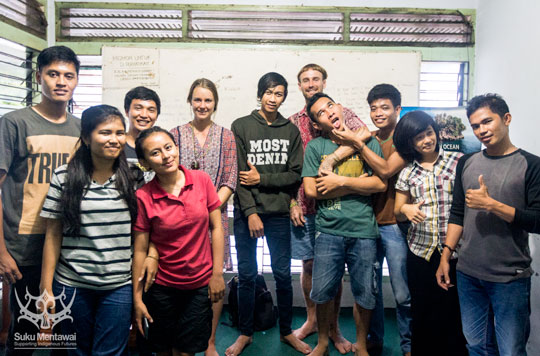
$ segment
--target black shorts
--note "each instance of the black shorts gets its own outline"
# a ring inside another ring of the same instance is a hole
[[[143,296],[143,300],[154,322],[150,324],[148,339],[150,349],[155,352],[162,352],[173,348],[185,353],[196,353],[205,351],[208,346],[208,341],[211,335],[212,307],[208,294],[208,286],[193,290],[182,290],[170,287],[154,284],[147,293]]]

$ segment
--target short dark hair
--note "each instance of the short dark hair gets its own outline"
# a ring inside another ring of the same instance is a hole
[[[368,94],[367,99],[368,104],[370,104],[374,101],[380,99],[389,99],[394,107],[395,108],[401,105],[401,94],[397,88],[390,84],[378,84],[371,89]]]
[[[170,132],[158,126],[154,126],[150,128],[142,131],[139,134],[135,140],[135,148],[136,154],[138,159],[144,159],[144,153],[143,148],[142,146],[145,140],[151,135],[155,133],[164,133],[168,135],[175,144],[176,144],[174,137]]]
[[[300,76],[305,72],[309,70],[319,71],[322,75],[322,79],[325,80],[327,79],[328,75],[325,69],[321,66],[317,64],[311,63],[306,65],[301,68],[297,75],[298,83],[300,83]]]
[[[509,113],[509,108],[507,104],[503,98],[499,94],[491,93],[476,96],[470,100],[468,104],[466,113],[468,118],[476,111],[481,108],[487,107],[493,112],[497,114],[502,118],[505,114]]]
[[[126,112],[128,112],[132,101],[136,99],[141,100],[151,100],[155,102],[157,109],[158,116],[160,114],[161,104],[160,99],[157,93],[153,90],[143,86],[138,86],[128,91],[125,96],[124,101],[124,108]]]
[[[284,85],[284,99],[286,99],[288,92],[288,84],[285,78],[281,74],[274,72],[270,72],[265,74],[260,78],[258,83],[257,98],[261,99],[264,94],[269,88],[273,88],[280,85]]]
[[[324,93],[320,92],[315,94],[308,100],[306,107],[306,111],[309,117],[312,121],[317,123],[319,121],[317,121],[315,116],[311,111],[312,106],[320,99],[323,98],[328,98],[331,102],[335,103],[335,101],[328,95]]]
[[[41,72],[44,67],[47,66],[56,61],[61,62],[71,63],[75,66],[77,75],[79,74],[80,62],[77,56],[73,50],[68,47],[64,46],[53,46],[47,48],[40,52],[37,58],[37,71]]]
[[[421,159],[421,155],[415,150],[413,141],[415,136],[426,130],[431,126],[435,132],[437,138],[436,149],[435,147],[436,152],[439,152],[440,141],[438,125],[432,117],[424,111],[416,110],[417,111],[412,111],[403,116],[398,122],[393,135],[393,139],[396,149],[403,159],[404,159],[408,162]]]

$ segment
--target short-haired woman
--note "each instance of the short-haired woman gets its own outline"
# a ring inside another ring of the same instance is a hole
[[[443,249],[449,247],[444,244],[452,199],[457,163],[462,154],[457,152],[446,152],[440,146],[439,129],[432,117],[423,111],[413,111],[406,114],[397,124],[394,134],[394,144],[398,153],[409,163],[401,172],[396,183],[395,214],[398,221],[410,220],[411,224],[407,237],[409,248],[407,259],[407,267],[408,283],[410,291],[412,320],[411,325],[411,353],[416,356],[444,355],[449,356],[468,355],[465,341],[462,331],[458,297],[456,288],[446,291],[438,287],[435,275]],[[451,265],[454,281],[457,260],[453,260]]]

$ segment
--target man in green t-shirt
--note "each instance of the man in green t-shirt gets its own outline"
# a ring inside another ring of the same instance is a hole
[[[323,159],[337,149],[339,141],[334,132],[344,130],[342,105],[335,103],[327,94],[317,93],[308,102],[306,110],[312,121],[315,128],[323,131],[323,136],[309,142],[306,149],[302,174],[306,196],[317,199],[316,231],[312,288],[310,297],[317,305],[317,315],[319,335],[318,344],[310,355],[324,355],[328,349],[328,335],[333,305],[332,301],[341,282],[346,264],[350,275],[351,287],[359,317],[356,321],[357,336],[356,355],[367,356],[366,339],[372,310],[375,306],[377,290],[374,277],[380,267],[376,258],[376,243],[379,233],[371,201],[371,194],[386,191],[386,182],[373,175],[370,168],[361,157],[361,152],[357,152],[338,163],[333,172],[323,170],[322,175],[318,176],[319,167]],[[382,151],[376,140],[372,139],[365,144],[374,152],[382,157]]]

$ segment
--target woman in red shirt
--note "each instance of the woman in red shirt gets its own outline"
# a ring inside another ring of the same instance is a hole
[[[221,203],[209,176],[205,172],[188,170],[179,164],[179,154],[172,135],[158,126],[141,132],[136,141],[136,152],[142,166],[155,172],[155,178],[137,191],[139,212],[134,227],[133,287],[135,318],[139,331],[147,337],[153,351],[180,353],[191,355],[206,350],[211,331],[212,311],[210,302],[216,302],[223,298],[225,287],[223,276],[223,250],[224,242],[220,210]],[[154,284],[143,297],[143,282],[139,280],[150,240],[159,252],[159,266]],[[145,319],[149,321],[148,331],[143,330]],[[212,243],[208,240],[208,228],[210,224]]]

